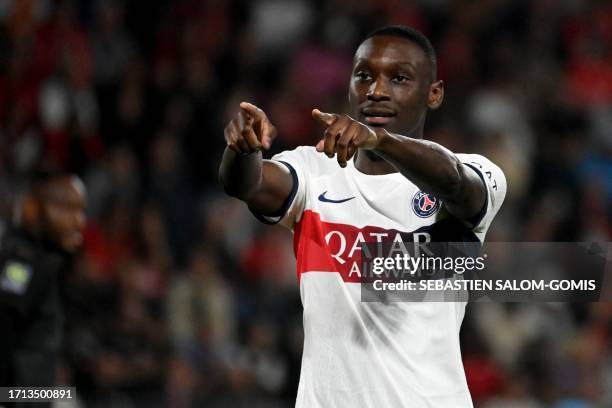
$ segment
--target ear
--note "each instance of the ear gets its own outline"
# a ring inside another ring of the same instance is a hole
[[[40,217],[40,207],[36,199],[30,194],[26,194],[23,199],[21,209],[21,223],[28,225],[37,225]]]
[[[444,98],[444,85],[442,80],[434,81],[430,86],[428,101],[428,107],[433,110],[438,109],[442,103]]]

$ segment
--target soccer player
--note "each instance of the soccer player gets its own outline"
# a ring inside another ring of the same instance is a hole
[[[411,27],[389,26],[374,31],[360,44],[355,54],[348,95],[352,115],[312,111],[313,118],[326,130],[315,147],[304,146],[275,155],[271,160],[263,160],[261,150],[269,149],[277,131],[262,110],[249,103],[241,102],[239,113],[225,129],[226,148],[220,168],[220,180],[227,194],[241,199],[260,220],[267,223],[281,223],[293,231],[299,284],[304,313],[305,340],[296,406],[300,408],[366,407],[457,407],[472,407],[460,355],[459,332],[465,309],[465,302],[432,302],[372,303],[360,302],[359,274],[353,268],[360,255],[362,242],[424,241],[439,242],[482,242],[488,228],[504,199],[506,188],[505,175],[496,165],[480,155],[454,153],[440,145],[423,139],[423,131],[427,110],[440,107],[444,94],[443,82],[437,79],[435,53],[428,39]]]

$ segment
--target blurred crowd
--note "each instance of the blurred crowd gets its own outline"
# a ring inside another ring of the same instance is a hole
[[[359,0],[147,0],[0,0],[0,230],[8,224],[15,195],[28,172],[42,164],[78,173],[88,188],[88,220],[84,246],[73,271],[64,275],[65,341],[60,381],[77,387],[79,398],[86,406],[255,407],[290,407],[295,400],[303,339],[300,303],[290,231],[259,225],[240,202],[224,196],[217,183],[217,169],[224,146],[223,129],[243,99],[261,105],[280,131],[271,153],[301,145],[314,145],[321,135],[309,112],[315,107],[332,112],[344,112],[353,53],[363,35],[381,25],[395,23],[413,26],[428,35],[438,52],[440,78],[446,82],[446,98],[441,109],[429,115],[425,136],[457,152],[480,152],[501,166],[509,181],[507,198],[486,239],[496,241],[611,241],[612,234],[612,4],[606,1],[564,0]],[[555,304],[470,304],[461,334],[466,376],[477,408],[538,407],[576,408],[612,405],[612,303]]]

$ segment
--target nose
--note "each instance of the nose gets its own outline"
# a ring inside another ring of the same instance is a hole
[[[386,100],[390,100],[390,96],[388,88],[385,80],[381,78],[378,78],[371,84],[369,89],[367,95],[368,100],[379,101]]]

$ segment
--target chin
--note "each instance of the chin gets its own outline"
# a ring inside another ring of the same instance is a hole
[[[77,242],[64,242],[62,246],[63,250],[71,254],[73,254],[77,252],[81,247],[83,242],[79,241]]]

